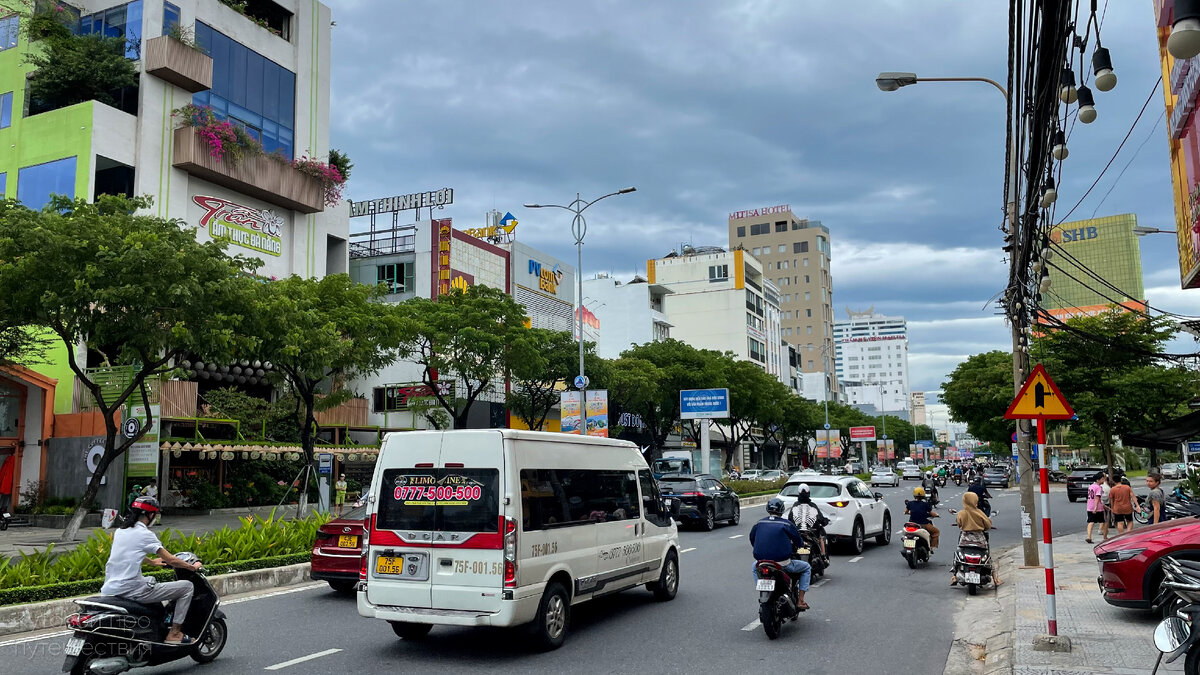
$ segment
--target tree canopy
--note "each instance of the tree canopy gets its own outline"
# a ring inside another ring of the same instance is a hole
[[[970,356],[967,360],[959,364],[942,385],[942,400],[947,405],[954,420],[966,423],[970,434],[981,441],[1001,444],[1001,448],[1006,447],[1015,428],[1014,422],[1004,419],[1004,414],[1014,395],[1012,353],[1000,351],[993,351]]]

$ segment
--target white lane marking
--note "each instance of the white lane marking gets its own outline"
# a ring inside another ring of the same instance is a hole
[[[70,635],[75,631],[68,630],[64,631],[59,631],[6,641],[0,643],[0,647],[4,647],[39,641],[62,636]]]
[[[223,600],[221,605],[237,604],[243,602],[267,598],[325,587],[328,585],[323,582],[315,582],[302,586],[264,593],[241,597],[229,600]]]
[[[863,559],[863,556],[857,556],[847,561],[850,563],[855,563]]]
[[[739,538],[745,536],[742,534],[736,534],[738,535],[733,535],[728,538],[733,539]]]
[[[741,631],[751,631],[755,630],[761,626],[761,623],[759,619],[756,619],[741,629]]]
[[[826,584],[829,580],[825,578],[816,583],[810,585],[811,588],[818,588]]]
[[[696,550],[695,546],[690,548],[682,549],[681,553],[685,553],[690,552]]]
[[[273,671],[282,669],[288,667],[343,651],[337,647],[319,652],[280,663],[265,667],[264,669]]]

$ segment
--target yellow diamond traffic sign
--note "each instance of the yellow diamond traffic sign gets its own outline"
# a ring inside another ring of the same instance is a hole
[[[1005,419],[1070,419],[1074,417],[1074,411],[1041,364],[1037,364],[1010,405],[1005,415]]]

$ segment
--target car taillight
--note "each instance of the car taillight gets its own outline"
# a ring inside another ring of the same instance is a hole
[[[508,588],[515,588],[517,584],[517,569],[516,562],[517,540],[517,525],[515,519],[506,517],[503,521],[504,541],[504,578],[503,587]]]
[[[982,556],[978,555],[965,555],[964,558],[967,563],[977,564],[981,562]]]
[[[840,508],[848,506],[850,503],[849,501],[840,500],[836,501],[830,502],[830,505],[836,507]]]
[[[681,495],[687,497],[698,497],[703,496],[703,493],[699,492],[685,492]]]

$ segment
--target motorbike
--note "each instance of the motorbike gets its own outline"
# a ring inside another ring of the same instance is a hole
[[[916,569],[918,565],[928,563],[932,552],[931,543],[931,535],[919,525],[908,521],[903,527],[904,534],[902,540],[901,554],[906,560],[910,568]]]
[[[969,595],[976,595],[979,587],[993,582],[993,566],[988,535],[984,532],[962,532],[955,553],[953,572],[958,583],[966,587]],[[951,508],[950,513],[958,513]]]
[[[779,637],[783,623],[787,621],[795,621],[803,610],[799,608],[795,591],[795,582],[779,562],[767,560],[761,560],[756,562],[756,589],[759,593],[759,619],[768,638],[773,640]]]
[[[4,531],[8,529],[11,519],[12,519],[11,514],[7,512],[2,512],[4,513],[0,513],[0,531]]]
[[[796,548],[794,553],[793,558],[809,563],[812,570],[811,574],[813,579],[823,577],[828,566],[828,562],[820,553],[819,540],[825,536],[822,532],[810,530],[799,530],[806,542],[811,542],[809,546]]]
[[[1162,566],[1164,574],[1163,584],[1179,600],[1168,604],[1172,611],[1166,614],[1154,631],[1154,644],[1160,653],[1152,672],[1156,673],[1164,658],[1168,664],[1185,655],[1184,672],[1190,675],[1200,674],[1200,632],[1194,629],[1200,618],[1200,562],[1177,559],[1168,556],[1163,559]]]
[[[142,604],[119,596],[95,596],[75,601],[80,610],[67,618],[67,626],[75,631],[64,647],[65,659],[62,671],[77,675],[107,675],[124,672],[132,668],[157,665],[186,657],[203,664],[215,660],[224,648],[228,635],[225,615],[220,607],[220,599],[201,571],[174,569],[176,580],[189,581],[195,586],[192,602],[182,628],[185,635],[198,636],[193,643],[179,644],[164,642],[172,620],[174,603],[165,606],[161,603]],[[181,553],[176,556],[188,563],[199,562],[193,553]]]
[[[961,486],[962,482],[962,476],[957,474],[956,474],[954,478],[954,479],[956,486]]]
[[[937,475],[935,479],[935,484],[939,487],[945,487],[947,483],[947,476]]]

